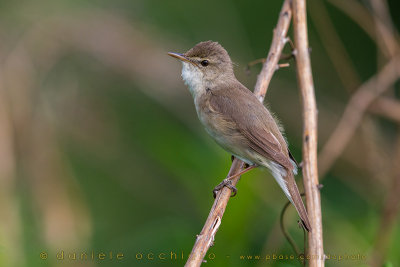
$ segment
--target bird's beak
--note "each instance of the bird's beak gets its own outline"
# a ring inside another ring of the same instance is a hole
[[[172,57],[179,59],[179,60],[188,62],[192,64],[197,67],[199,66],[193,61],[189,58],[188,58],[182,54],[179,53],[169,52],[167,54]]]

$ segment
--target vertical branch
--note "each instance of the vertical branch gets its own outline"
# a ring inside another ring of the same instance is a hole
[[[315,95],[309,55],[305,0],[293,0],[293,14],[294,36],[296,51],[296,57],[298,81],[301,92],[303,104],[303,118],[304,122],[303,143],[303,176],[306,198],[307,208],[312,229],[308,234],[308,242],[310,259],[309,266],[324,266],[323,236],[322,235],[322,221],[320,199],[320,193],[318,188],[317,151],[317,113]]]
[[[273,75],[278,68],[278,62],[284,46],[287,41],[286,37],[289,27],[292,15],[291,6],[291,0],[285,0],[281,10],[277,25],[275,29],[271,46],[269,51],[268,56],[258,77],[254,92],[260,102],[263,102],[265,96],[270,82]],[[222,217],[231,195],[231,190],[224,186],[223,189],[218,192],[216,198],[201,232],[197,237],[193,248],[185,265],[191,267],[200,266],[208,250],[213,244],[215,235],[219,228],[221,223]],[[228,173],[227,177],[235,175],[243,169],[243,162],[235,158]],[[241,177],[237,177],[231,180],[233,186],[235,186]]]

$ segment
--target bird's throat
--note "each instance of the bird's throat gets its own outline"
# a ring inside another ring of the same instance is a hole
[[[188,87],[194,99],[201,94],[205,92],[205,88],[204,79],[202,71],[195,66],[186,62],[181,62],[183,63],[182,72],[182,77],[185,83]]]

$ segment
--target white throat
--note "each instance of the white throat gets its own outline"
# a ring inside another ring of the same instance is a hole
[[[203,74],[201,70],[200,70],[192,64],[191,64],[187,62],[181,62],[183,63],[182,72],[182,77],[185,83],[189,88],[189,90],[194,98],[201,94],[205,91],[203,80]]]

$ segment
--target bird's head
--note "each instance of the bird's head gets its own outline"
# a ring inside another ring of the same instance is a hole
[[[196,90],[196,87],[201,86],[208,86],[209,83],[215,84],[217,80],[222,81],[234,77],[232,62],[227,52],[219,43],[211,41],[207,41],[199,43],[185,53],[183,54],[170,52],[169,55],[183,61],[182,75],[183,79],[189,87],[191,91]]]

